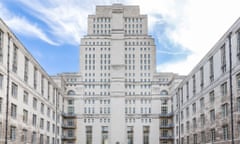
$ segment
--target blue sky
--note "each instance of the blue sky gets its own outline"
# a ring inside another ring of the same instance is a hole
[[[240,15],[239,3],[238,0],[203,0],[199,1],[193,0],[147,0],[69,0],[28,0],[0,0],[0,16],[16,35],[24,45],[50,75],[54,75],[58,73],[67,72],[79,72],[79,54],[80,38],[87,34],[87,15],[95,13],[95,5],[110,5],[113,3],[120,3],[140,6],[141,14],[148,14],[148,24],[149,32],[155,39],[157,50],[157,70],[165,72],[173,72],[181,74],[188,74],[190,71],[211,48],[224,33],[237,19]]]

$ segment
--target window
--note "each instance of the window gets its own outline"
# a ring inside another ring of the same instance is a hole
[[[28,111],[24,109],[23,112],[23,122],[26,123],[28,122]]]
[[[196,129],[197,127],[197,125],[196,118],[193,118],[193,128]]]
[[[193,84],[193,94],[197,93],[196,92],[196,80],[195,75],[192,76]]]
[[[237,109],[239,113],[240,111],[240,97],[238,97],[237,100]]]
[[[16,73],[17,71],[17,65],[18,59],[17,61],[18,57],[18,49],[16,45],[14,45],[13,54],[13,58],[12,67],[12,71]]]
[[[16,118],[17,116],[17,106],[16,105],[12,103],[11,106],[11,116],[12,118]]]
[[[143,144],[149,144],[149,126],[143,126]]]
[[[210,111],[210,120],[212,124],[215,120],[215,110],[214,109]]]
[[[228,116],[228,104],[226,103],[222,105],[222,117],[225,118]]]
[[[10,140],[15,141],[16,139],[16,127],[15,126],[11,126],[10,129]]]
[[[23,96],[23,102],[26,104],[28,104],[28,92],[24,91]]]
[[[224,140],[228,140],[229,136],[228,131],[228,125],[224,125],[226,126],[223,126],[223,138]]]
[[[201,98],[200,101],[200,106],[201,110],[203,110],[205,106],[204,102],[204,98]]]
[[[221,87],[221,92],[222,96],[226,96],[227,94],[227,82],[226,82],[222,84]]]
[[[186,129],[188,133],[190,129],[190,122],[188,120],[186,123]]]
[[[40,134],[40,144],[43,144],[44,140],[43,139],[43,134]]]
[[[13,97],[17,97],[18,91],[18,86],[14,83],[12,83],[12,95]]]
[[[202,114],[200,115],[201,125],[203,128],[205,124],[205,116],[206,115]]]
[[[201,133],[201,141],[202,143],[206,143],[206,139],[205,132],[203,130]]]
[[[210,82],[213,82],[214,78],[214,64],[213,57],[214,56],[210,57],[209,61],[210,73]]]
[[[25,58],[24,71],[24,81],[27,82],[28,80],[28,67],[29,63],[28,65],[29,61],[29,60],[26,56]]]
[[[3,87],[3,76],[4,75],[0,74],[0,91]]]
[[[32,125],[35,126],[36,126],[37,122],[37,118],[36,114],[33,114],[32,117]]]
[[[188,119],[189,115],[189,108],[187,106],[186,111],[186,116]]]
[[[3,103],[2,98],[0,98],[0,113],[2,113],[2,109]]]
[[[240,59],[240,31],[238,31],[237,34],[237,55],[239,61]]]
[[[44,119],[42,117],[40,120],[40,128],[43,129],[44,129]]]
[[[204,70],[202,66],[200,69],[200,87],[203,88],[204,84]]]
[[[34,74],[33,78],[34,82],[33,80],[34,88],[35,89],[37,89],[37,69],[38,68],[34,67]]]
[[[86,126],[86,144],[92,144],[92,126]]]
[[[193,144],[197,144],[197,134],[193,134]]]
[[[0,63],[4,62],[3,61],[3,46],[4,34],[2,30],[0,30]]]
[[[162,106],[161,109],[161,113],[163,114],[167,114],[167,107],[166,106]]]
[[[194,115],[196,112],[196,103],[193,103],[192,106],[192,111]]]
[[[41,94],[44,95],[44,76],[42,74],[41,79]]]
[[[226,56],[225,43],[221,48],[221,69],[224,74],[226,71]]]
[[[215,100],[214,95],[214,90],[210,92],[209,95],[210,103],[213,104]]]
[[[21,142],[26,143],[27,143],[27,130],[25,129],[23,129],[22,132]]]
[[[44,105],[45,104],[41,103],[41,113],[44,114]]]
[[[210,132],[211,130],[211,142],[215,142],[216,140],[216,134],[215,136],[216,132],[215,134],[215,129],[211,129]]]
[[[33,98],[33,108],[36,109],[37,109],[37,98]]]
[[[36,144],[37,142],[37,138],[35,130],[33,133],[32,131],[32,135],[31,142],[32,144]]]
[[[101,144],[108,144],[108,127],[106,126],[102,126],[102,140]]]
[[[188,101],[189,98],[189,83],[187,81],[186,86],[186,95]]]

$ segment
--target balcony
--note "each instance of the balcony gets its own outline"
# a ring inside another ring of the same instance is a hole
[[[158,116],[161,118],[173,117],[173,112],[169,112],[171,113],[162,113]]]
[[[75,118],[76,116],[76,114],[74,113],[62,113],[62,116],[68,118]]]
[[[67,129],[75,129],[76,128],[76,124],[70,124],[72,125],[66,124],[62,124],[62,128]]]
[[[174,124],[169,124],[165,125],[161,124],[160,127],[160,129],[169,129],[174,127]]]
[[[76,138],[76,136],[72,136],[64,135],[62,136],[62,140],[75,140]]]
[[[170,136],[168,135],[166,136],[162,135],[161,137],[160,135],[160,140],[174,140],[174,136]]]

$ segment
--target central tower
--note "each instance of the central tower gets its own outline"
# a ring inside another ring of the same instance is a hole
[[[156,65],[155,64],[155,47],[153,38],[148,35],[147,24],[147,15],[140,15],[140,11],[138,6],[127,6],[120,4],[114,4],[111,6],[96,6],[96,15],[89,15],[88,20],[88,34],[81,39],[80,60],[80,67],[84,82],[84,93],[82,98],[84,102],[84,108],[82,116],[82,129],[83,141],[80,143],[106,143],[115,144],[138,143],[159,143],[159,132],[154,123],[158,123],[158,120],[152,117],[153,107],[152,91],[151,84]]]

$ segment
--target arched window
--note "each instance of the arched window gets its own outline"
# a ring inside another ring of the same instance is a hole
[[[70,89],[67,93],[67,95],[75,95],[75,91],[71,90]]]
[[[160,95],[168,95],[168,91],[166,90],[162,90],[160,93]]]

